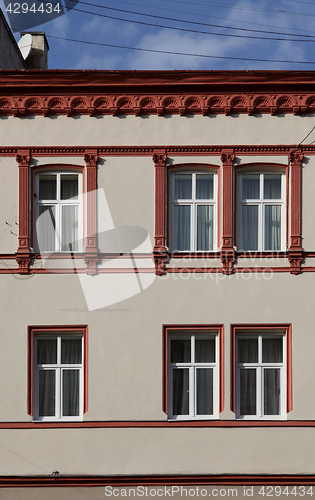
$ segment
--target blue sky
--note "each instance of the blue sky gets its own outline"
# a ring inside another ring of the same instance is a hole
[[[86,0],[82,0],[70,12],[54,20],[32,29],[46,32],[50,46],[49,57],[49,68],[69,69],[156,70],[190,69],[195,70],[242,70],[257,69],[306,70],[315,69],[315,1],[283,0],[274,2],[270,0],[260,1],[241,0],[237,2],[230,0],[195,0]],[[59,37],[109,45],[103,46],[74,42],[51,37]],[[171,52],[217,57],[200,57],[166,53]],[[139,49],[149,49],[153,52],[130,50],[131,47]],[[277,62],[256,61],[244,59],[276,60]],[[3,0],[0,0],[0,7],[5,10]],[[291,61],[302,62],[302,64],[295,64]]]

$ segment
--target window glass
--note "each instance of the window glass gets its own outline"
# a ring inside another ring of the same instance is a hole
[[[191,342],[190,338],[186,338],[188,339],[172,339],[171,342],[171,362],[174,363],[181,363],[190,362],[191,360]]]
[[[262,339],[262,362],[267,363],[283,363],[283,338],[278,336],[274,336],[276,337],[270,338],[266,337]]]
[[[189,415],[189,369],[177,369],[173,371],[173,415]]]
[[[280,415],[280,369],[269,368],[264,370],[264,415]]]
[[[197,174],[196,177],[196,199],[202,200],[208,200],[213,199],[213,192],[214,194],[213,185],[213,174]]]
[[[202,368],[198,368],[196,371],[197,395],[197,415],[213,415],[213,369]]]
[[[62,251],[78,251],[79,244],[78,240],[79,238],[78,227],[79,223],[78,218],[78,206],[74,205],[65,205],[61,207],[62,209],[62,245],[61,247]]]
[[[66,369],[62,371],[63,377],[63,397],[62,399],[63,403],[62,416],[79,416],[79,397],[80,385],[79,370],[68,370]]]
[[[269,250],[278,251],[281,249],[281,209],[280,205],[265,205],[265,250]]]
[[[243,174],[242,179],[242,198],[245,199],[259,199],[260,197],[260,178],[259,174]]]
[[[209,205],[198,205],[197,208],[197,251],[211,251],[213,248],[213,206]]]
[[[39,417],[51,416],[55,416],[55,370],[40,370],[39,373]]]
[[[61,338],[61,364],[80,364],[82,361],[82,338]]]
[[[258,205],[242,205],[242,218],[243,240],[243,251],[253,251],[258,250]]]
[[[281,175],[269,174],[265,174],[264,177],[264,199],[281,199]]]
[[[62,174],[61,177],[61,199],[64,200],[74,198],[72,199],[77,199],[78,197],[78,175],[68,174]]]
[[[240,369],[240,411],[241,415],[256,415],[256,369]]]
[[[246,339],[238,339],[238,362],[241,363],[257,363],[258,361],[258,339],[256,338],[250,338]]]
[[[55,175],[50,175],[40,174],[39,177],[39,199],[42,200],[56,200],[57,196],[57,176]]]
[[[56,338],[50,339],[52,338],[37,338],[37,364],[55,364],[57,361],[57,342]]]
[[[37,223],[37,229],[38,247],[39,251],[43,252],[48,251],[55,251],[55,240],[56,236],[55,229],[56,228],[55,221],[55,206],[43,205],[45,206],[39,206],[39,217]]]
[[[199,336],[201,337],[196,337],[195,344],[195,363],[201,363],[214,362],[216,361],[215,356],[215,337],[210,338],[206,338],[203,336]]]
[[[175,186],[175,199],[191,199],[192,197],[192,178],[191,174],[177,174],[176,173],[174,182]]]
[[[175,225],[174,230],[174,251],[186,251],[190,250],[190,233],[191,221],[190,217],[191,213],[191,209],[189,205],[174,205],[174,221]]]

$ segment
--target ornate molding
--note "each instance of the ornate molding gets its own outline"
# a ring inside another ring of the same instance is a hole
[[[291,225],[290,244],[288,254],[288,258],[290,265],[290,270],[291,274],[299,274],[301,271],[301,265],[303,257],[301,242],[301,167],[304,156],[300,148],[296,148],[289,153],[289,157],[291,174]]]
[[[87,173],[86,178],[86,199],[87,221],[87,234],[84,260],[86,265],[86,274],[91,275],[95,275],[97,272],[97,265],[99,260],[97,242],[97,229],[96,225],[97,213],[97,202],[96,198],[97,182],[97,163],[99,158],[97,149],[86,149],[84,153],[84,159],[86,163],[86,169]]]
[[[18,272],[21,274],[25,274],[29,273],[29,267],[31,259],[30,257],[29,238],[29,166],[31,157],[29,148],[24,150],[17,150],[16,155],[16,160],[18,164],[19,172],[19,234],[18,239],[19,243],[16,254],[16,260],[18,264]]]
[[[165,267],[168,259],[168,255],[165,243],[166,238],[165,233],[165,169],[167,158],[166,150],[162,148],[153,151],[152,159],[155,165],[155,234],[154,241],[153,258],[155,265],[156,274],[160,276],[165,274],[166,270]]]
[[[315,94],[311,93],[298,94],[294,93],[262,93],[252,90],[238,94],[232,93],[178,93],[152,94],[137,94],[131,93],[119,94],[109,93],[89,95],[85,94],[46,94],[44,90],[40,93],[24,96],[25,88],[23,87],[20,94],[12,95],[4,95],[6,89],[2,89],[2,95],[0,99],[0,114],[17,116],[34,115],[64,115],[68,116],[86,114],[90,116],[108,114],[114,116],[122,114],[131,114],[137,116],[151,114],[163,115],[178,114],[182,116],[186,114],[216,115],[221,114],[229,115],[234,114],[266,114],[275,115],[281,113],[300,115],[315,112]]]
[[[223,268],[223,274],[228,275],[233,274],[233,264],[235,260],[235,252],[233,246],[233,165],[235,158],[235,154],[233,149],[223,149],[221,153],[221,158],[223,169],[223,214],[222,237],[222,243],[220,260],[221,260]]]
[[[220,156],[227,149],[233,150],[236,156],[257,155],[282,155],[287,157],[296,146],[287,144],[289,145],[175,145],[161,146],[168,156],[198,155],[203,156]],[[99,156],[148,156],[152,157],[154,151],[160,147],[156,145],[138,146],[133,146],[124,145],[120,146],[91,146],[90,150],[97,150]],[[71,156],[84,157],[86,150],[86,146],[27,146],[32,157],[67,156]],[[8,156],[16,157],[21,147],[7,146],[0,146],[0,156]],[[315,155],[315,145],[303,145],[298,149],[305,155]]]

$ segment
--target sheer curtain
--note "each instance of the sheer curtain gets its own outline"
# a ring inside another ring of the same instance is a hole
[[[55,251],[56,245],[56,228],[55,217],[56,207],[53,205],[50,206],[46,205],[42,206],[42,204],[39,208],[39,216],[36,225],[37,230],[37,234],[38,250],[41,252],[49,251],[50,252]]]
[[[189,370],[187,367],[182,369],[173,369],[173,415],[189,415]]]
[[[201,200],[212,200],[213,198],[213,174],[197,174],[196,177],[196,199]]]
[[[79,416],[80,388],[80,371],[71,369],[63,369],[62,372],[63,385],[62,390],[63,397],[62,398],[62,416]]]
[[[197,250],[207,251],[211,251],[213,248],[213,206],[202,205],[198,205],[197,208]]]
[[[265,244],[264,249],[267,250],[279,251],[281,248],[281,207],[278,205],[265,205]]]
[[[72,205],[65,205],[61,207],[62,209],[62,238],[61,251],[78,251],[79,239],[79,229],[78,210],[78,206]]]
[[[253,251],[258,250],[258,205],[242,205],[242,246],[244,251]]]
[[[264,386],[264,415],[280,415],[280,368],[263,368],[264,376],[263,380]],[[276,336],[273,338],[262,338],[262,363],[283,363],[283,337]]]
[[[190,250],[190,237],[191,215],[191,205],[175,205],[174,208],[174,251],[181,251]]]
[[[213,369],[209,368],[196,368],[196,384],[197,392],[196,390],[197,406],[197,415],[213,415]]]
[[[56,200],[57,198],[57,176],[55,175],[39,175],[39,199],[42,200]]]
[[[176,174],[174,180],[174,198],[175,200],[184,199],[192,199],[192,175],[190,174]]]
[[[38,413],[40,417],[49,416],[55,416],[55,412],[56,378],[56,370],[39,370],[38,374],[39,382],[39,404]]]

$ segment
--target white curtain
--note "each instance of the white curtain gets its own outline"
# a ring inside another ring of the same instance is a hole
[[[79,398],[80,390],[80,370],[63,369],[62,372],[63,383],[62,414],[64,416],[79,416],[79,404],[80,396]]]
[[[244,251],[253,251],[258,250],[258,205],[242,205],[242,236],[243,242],[242,246]]]
[[[258,361],[258,338],[250,338],[246,339],[238,339],[238,363],[257,363]]]
[[[177,174],[176,176],[175,174],[174,185],[174,198],[175,200],[184,199],[192,199],[192,175],[184,174]]]
[[[278,205],[265,205],[265,242],[264,249],[267,250],[279,251],[281,248],[281,207]]]
[[[196,337],[195,342],[195,363],[215,363],[215,338],[206,338]]]
[[[196,199],[202,200],[206,200],[213,199],[213,175],[209,174],[197,174],[196,177]]]
[[[61,247],[62,251],[78,251],[79,240],[78,224],[79,226],[78,215],[78,206],[72,205],[65,205],[61,207],[62,209],[62,242]]]
[[[213,248],[213,206],[199,205],[197,207],[197,250],[207,251],[211,251]]]
[[[61,338],[61,364],[82,364],[82,338]]]
[[[39,215],[36,226],[37,230],[38,249],[41,253],[46,251],[51,252],[55,251],[55,239],[56,235],[55,232],[56,228],[55,219],[55,212],[56,208],[54,205],[50,206],[47,205],[43,206],[39,206]]]
[[[181,251],[190,250],[190,229],[191,211],[191,207],[188,205],[175,205],[174,208],[174,251]]]

